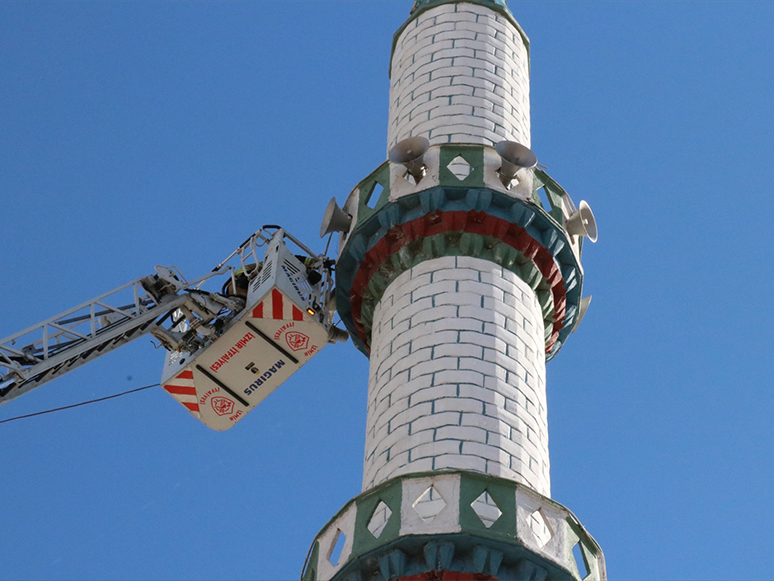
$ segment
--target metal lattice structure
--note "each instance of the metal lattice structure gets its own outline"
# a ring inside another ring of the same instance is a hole
[[[240,321],[262,338],[245,351],[249,357],[258,361],[264,351],[285,353],[290,364],[278,376],[280,382],[321,349],[328,340],[329,330],[337,341],[347,338],[343,331],[332,331],[332,313],[327,307],[333,287],[331,264],[324,256],[315,254],[293,236],[278,227],[267,226],[254,234],[208,274],[190,282],[174,267],[157,266],[155,274],[142,277],[3,339],[0,343],[0,406],[58,377],[147,334],[152,335],[168,352],[162,380],[165,389],[194,415],[212,427],[227,429],[233,422],[224,424],[202,418],[198,406],[187,401],[199,397],[190,371],[178,370],[178,379],[168,377],[178,363],[204,356],[231,360],[227,346],[224,355],[216,344],[220,338],[233,336]],[[227,379],[205,370],[206,378],[215,388],[199,388],[204,391],[223,390],[229,397],[219,399],[225,407],[241,405],[240,418],[253,408],[238,391],[253,392],[249,384],[263,380],[253,377],[260,369],[253,363],[250,374],[237,381],[233,388],[226,385]],[[292,347],[304,346],[302,329],[315,336],[318,344],[315,350],[295,356],[255,326],[281,325],[285,313],[295,326]],[[259,315],[263,295],[276,297],[275,305],[287,296],[286,307],[273,317]],[[201,288],[212,279],[219,279],[224,284],[220,293]],[[286,239],[292,241],[306,256],[293,255],[285,246]],[[222,362],[220,375],[233,376],[236,366],[231,364],[228,371]],[[244,294],[237,293],[237,278],[244,278]],[[272,256],[260,256],[262,247]],[[309,277],[314,272],[314,283]]]
[[[175,286],[171,286],[172,292],[157,299],[147,291],[143,284],[152,277],[142,277],[8,337],[0,342],[0,402],[5,403],[92,360],[150,332],[170,317],[171,312],[183,305],[190,298],[186,295],[177,295]]]

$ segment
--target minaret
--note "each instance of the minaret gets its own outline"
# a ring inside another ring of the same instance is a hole
[[[315,538],[303,572],[303,580],[479,580],[605,579],[604,559],[600,548],[570,511],[550,498],[545,366],[578,324],[589,301],[581,297],[583,274],[580,259],[583,236],[596,240],[596,225],[585,201],[577,209],[563,189],[536,165],[530,146],[529,81],[529,41],[503,0],[416,0],[407,20],[395,34],[391,61],[388,159],[353,189],[343,208],[352,221],[339,220],[340,239],[335,304],[355,344],[370,360],[363,492],[340,510]]]

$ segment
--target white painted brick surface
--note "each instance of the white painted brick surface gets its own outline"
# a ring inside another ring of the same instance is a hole
[[[388,138],[388,149],[399,140],[422,134],[433,144],[456,142],[478,143],[491,145],[506,138],[530,146],[528,55],[523,40],[514,26],[503,16],[483,6],[451,2],[428,10],[406,27],[397,42],[392,60]]]
[[[492,262],[470,257],[445,257],[424,262],[399,276],[388,288],[374,311],[363,490],[400,474],[457,468],[491,474],[521,482],[548,497],[550,491],[544,356],[542,315],[535,294],[527,284]],[[506,329],[511,318],[518,319],[518,324]]]

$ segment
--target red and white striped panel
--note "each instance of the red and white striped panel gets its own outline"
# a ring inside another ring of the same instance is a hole
[[[162,387],[178,401],[192,412],[199,418],[199,405],[197,399],[196,389],[194,383],[194,377],[192,371],[188,370],[182,372],[172,379]]]
[[[284,320],[303,321],[303,312],[284,296],[280,291],[275,288],[271,293],[254,307],[252,314],[253,318],[266,319]]]

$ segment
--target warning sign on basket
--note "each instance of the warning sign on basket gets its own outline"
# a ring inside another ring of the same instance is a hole
[[[297,332],[288,332],[286,335],[286,341],[289,347],[294,351],[299,351],[307,348],[309,341],[309,337],[303,333]]]
[[[306,317],[303,310],[304,300],[298,305],[275,287],[258,299],[254,306],[245,309],[228,329],[210,346],[182,367],[182,361],[175,360],[166,365],[162,383],[166,391],[205,425],[217,431],[229,429],[260,403],[327,344],[327,328],[317,317]]]
[[[215,397],[211,399],[211,405],[214,411],[220,416],[227,415],[232,413],[234,409],[235,402],[225,397]]]

